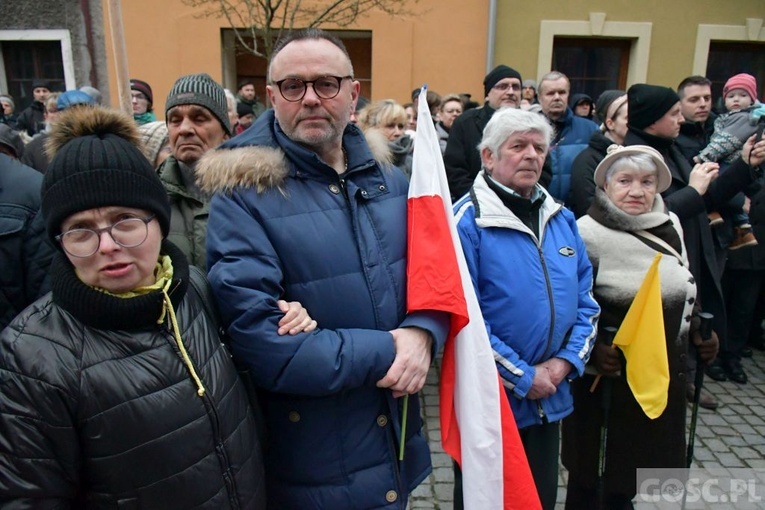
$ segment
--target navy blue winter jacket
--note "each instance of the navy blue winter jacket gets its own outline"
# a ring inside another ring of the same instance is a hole
[[[377,162],[359,128],[349,124],[342,138],[349,168],[341,177],[315,154],[290,140],[279,127],[272,111],[266,111],[252,127],[200,161],[197,168],[204,190],[218,192],[212,199],[207,233],[207,260],[211,284],[232,341],[234,355],[249,368],[257,386],[261,388],[268,435],[266,457],[267,491],[270,508],[315,508],[338,509],[405,508],[408,494],[431,472],[429,451],[421,429],[420,409],[416,395],[410,396],[404,462],[396,460],[401,431],[402,401],[374,385],[385,375],[396,355],[390,330],[404,326],[420,326],[434,334],[434,351],[443,343],[448,325],[445,317],[434,314],[406,314],[406,221],[407,180],[397,168]],[[315,332],[280,336],[276,332],[282,313],[276,306],[277,299],[298,300],[319,323]]]

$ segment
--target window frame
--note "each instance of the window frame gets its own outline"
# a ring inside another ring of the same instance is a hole
[[[643,83],[647,81],[652,26],[652,22],[636,22],[606,21],[606,13],[590,12],[588,20],[573,21],[569,20],[541,20],[540,27],[539,52],[537,66],[537,77],[541,77],[551,70],[554,41],[556,36],[560,37],[615,38],[631,40],[631,45],[627,70],[626,86],[636,83]]]
[[[2,41],[9,41],[20,42],[27,41],[58,41],[61,48],[61,57],[64,73],[65,88],[68,90],[76,88],[75,72],[70,30],[62,29],[52,29],[50,30],[0,30],[0,89],[4,90],[8,89],[7,77],[5,69],[5,62],[2,51]]]

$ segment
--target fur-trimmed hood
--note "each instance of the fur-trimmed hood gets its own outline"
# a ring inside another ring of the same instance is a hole
[[[305,153],[309,152],[289,140],[276,123],[273,110],[269,110],[260,116],[253,126],[218,149],[207,153],[198,161],[195,169],[198,184],[205,193],[229,192],[236,188],[255,188],[259,194],[268,189],[277,188],[282,189],[284,181],[290,173],[295,173],[294,165],[290,163],[281,145],[280,138],[293,145],[292,149]],[[363,143],[368,154],[357,155],[349,149],[349,169],[354,170],[367,155],[382,167],[389,167],[392,157],[387,140],[381,132],[372,130],[364,134],[355,126],[349,125],[345,130],[343,144],[347,150],[349,142],[357,147]]]

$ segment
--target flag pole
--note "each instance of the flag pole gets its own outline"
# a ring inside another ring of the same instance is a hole
[[[132,117],[132,105],[130,95],[128,67],[120,0],[109,0],[107,4],[109,21],[111,30],[111,36],[115,62],[115,69],[120,109],[125,113]]]
[[[406,431],[408,414],[409,394],[404,395],[403,408],[403,414],[401,428],[401,436],[399,452],[399,461],[404,461],[404,454],[406,439]]]

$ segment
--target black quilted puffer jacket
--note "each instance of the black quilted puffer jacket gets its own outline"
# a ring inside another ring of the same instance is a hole
[[[239,509],[261,509],[265,507],[264,472],[254,416],[241,381],[197,290],[207,284],[199,273],[193,275],[196,285],[189,285],[189,267],[181,252],[166,241],[162,250],[173,261],[174,275],[168,294],[176,314],[180,335],[191,364],[184,362],[167,317],[161,323],[163,295],[161,290],[127,300],[108,295],[82,284],[63,254],[55,256],[51,276],[52,294],[42,298],[15,319],[0,337],[0,508]]]

